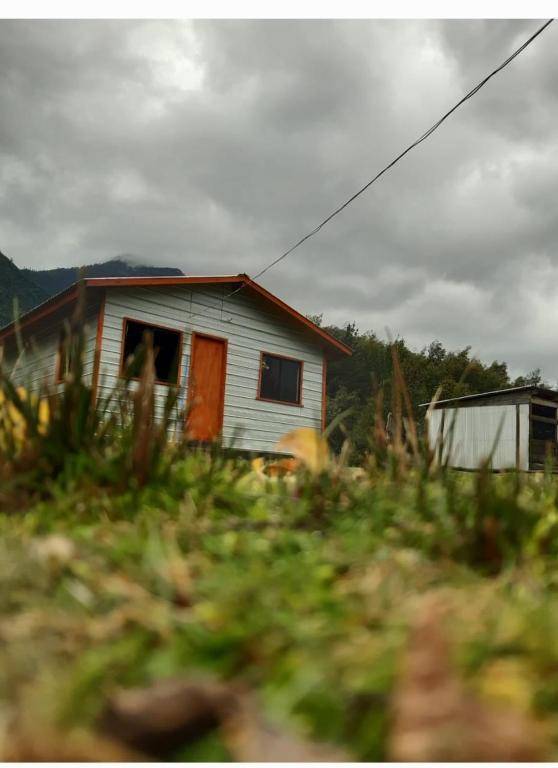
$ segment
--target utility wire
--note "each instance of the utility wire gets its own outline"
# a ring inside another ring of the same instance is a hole
[[[462,105],[471,98],[493,77],[507,66],[541,34],[554,20],[552,18],[547,21],[502,63],[481,81],[424,133],[347,200],[337,208],[312,230],[299,239],[295,244],[253,276],[254,280],[260,277],[288,256],[306,241],[315,235],[330,221],[347,207],[408,153],[429,137],[435,131]],[[229,295],[229,297],[242,290],[243,284]]]

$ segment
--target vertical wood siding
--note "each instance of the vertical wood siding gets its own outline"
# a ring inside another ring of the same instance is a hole
[[[112,288],[106,292],[99,384],[99,395],[115,385],[118,377],[122,346],[122,330],[124,317],[169,327],[183,332],[182,358],[180,368],[180,406],[185,403],[191,348],[191,333],[195,331],[228,339],[228,347],[223,430],[224,444],[251,451],[273,451],[277,440],[290,429],[305,426],[320,430],[322,409],[322,350],[295,324],[266,302],[244,290],[227,299],[230,287],[226,285],[200,286],[135,287]],[[302,407],[256,400],[261,350],[297,358],[303,361]],[[161,409],[167,390],[165,385],[157,385],[157,406]]]
[[[446,413],[443,419],[443,437],[444,443],[443,460],[446,460],[451,449],[449,465],[466,469],[476,469],[490,455],[498,436],[498,430],[502,429],[493,456],[492,469],[507,469],[514,468],[516,464],[516,404],[510,405],[483,406],[451,409],[436,409],[432,411],[427,421],[429,440],[432,447],[439,441],[442,427],[442,414]],[[528,443],[529,425],[528,404],[520,404],[520,469],[528,470]],[[454,418],[453,439],[450,438]]]

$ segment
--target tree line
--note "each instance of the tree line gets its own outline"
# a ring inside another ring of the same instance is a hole
[[[349,412],[342,420],[345,433],[352,445],[353,459],[358,460],[367,451],[374,421],[378,392],[383,392],[381,398],[384,420],[392,409],[393,379],[392,345],[370,331],[361,332],[353,322],[342,328],[331,326],[324,329],[353,349],[352,357],[330,362],[328,366],[327,391],[328,398],[327,415],[328,423],[344,412]],[[393,342],[417,422],[421,424],[425,411],[419,404],[430,402],[441,385],[441,399],[529,384],[545,385],[539,368],[528,374],[511,379],[506,362],[494,361],[487,365],[471,355],[471,346],[455,351],[446,350],[440,341],[435,340],[419,351],[411,350],[402,338]],[[335,448],[339,448],[344,438],[342,430],[337,430],[330,438]],[[311,318],[321,324],[321,316]]]

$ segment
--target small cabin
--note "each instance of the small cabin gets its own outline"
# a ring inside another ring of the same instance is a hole
[[[543,470],[550,459],[554,468],[558,467],[557,417],[558,407],[558,392],[535,385],[523,386],[426,403],[422,407],[428,408],[426,424],[430,445],[436,450],[440,461],[447,461],[448,465],[460,469],[476,469],[491,455],[490,467],[494,470],[516,469],[526,471]]]
[[[84,372],[97,396],[104,395],[117,384],[130,357],[149,332],[155,349],[156,408],[162,409],[169,386],[178,388],[179,404],[188,410],[188,436],[196,442],[209,442],[219,438],[238,449],[259,453],[274,452],[279,437],[300,426],[321,430],[325,425],[327,365],[329,361],[350,354],[352,350],[244,274],[230,276],[190,277],[185,276],[106,278],[85,278],[22,316],[18,324],[27,353],[19,359],[13,374],[16,383],[35,388],[46,378],[54,383],[62,381],[65,362],[61,342],[63,328],[74,312],[79,297],[83,304],[85,344]],[[9,362],[18,359],[14,322],[0,331],[0,343],[4,348],[4,360]]]

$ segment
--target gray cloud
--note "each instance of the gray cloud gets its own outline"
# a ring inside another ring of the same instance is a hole
[[[311,228],[412,140],[537,27],[536,20],[498,21],[446,21],[0,22],[0,248],[22,266],[44,267],[100,261],[124,253],[147,262],[178,266],[190,273],[255,272]],[[553,329],[558,318],[558,220],[554,213],[557,189],[558,59],[554,26],[428,140],[319,234],[264,278],[265,285],[307,313],[323,313],[327,322],[353,321],[382,335],[386,326],[419,348],[437,338],[450,347],[470,345],[484,360],[507,359],[515,373],[540,365],[551,382],[558,378]]]

